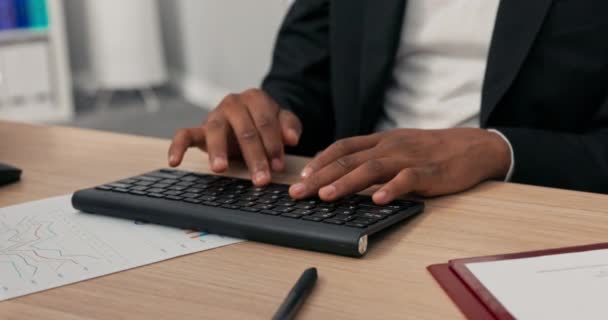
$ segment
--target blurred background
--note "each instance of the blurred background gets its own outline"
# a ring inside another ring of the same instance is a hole
[[[269,67],[274,39],[290,1],[282,0],[248,1],[244,0],[0,0],[0,119],[39,123],[49,123],[168,138],[180,127],[198,125],[208,111],[216,105],[226,93],[258,86]]]

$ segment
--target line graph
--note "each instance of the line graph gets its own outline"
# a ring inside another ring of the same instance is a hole
[[[183,230],[135,221],[124,220],[78,212],[71,205],[71,195],[67,195],[0,209],[0,301],[67,284],[85,280],[187,254],[235,243],[241,240],[209,234],[193,230]]]
[[[42,267],[46,267],[60,274],[63,267],[67,264],[71,264],[79,267],[86,271],[87,270],[86,263],[100,259],[101,258],[90,254],[69,253],[60,247],[56,247],[54,240],[58,237],[58,233],[53,230],[54,221],[38,221],[32,217],[26,217],[13,226],[8,226],[4,220],[2,221],[4,232],[0,231],[0,237],[2,245],[0,248],[0,263],[10,265],[17,275],[22,278],[25,276],[35,276]]]

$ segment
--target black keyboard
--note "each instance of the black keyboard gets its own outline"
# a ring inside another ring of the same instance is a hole
[[[352,256],[362,256],[367,250],[368,236],[399,222],[407,219],[423,211],[424,206],[421,201],[399,200],[384,206],[375,205],[369,196],[353,195],[335,202],[324,202],[317,198],[294,200],[288,194],[288,185],[274,184],[264,187],[256,187],[249,180],[175,170],[162,169],[156,171],[91,188],[78,191],[73,195],[72,202],[75,208],[85,212],[146,221],[159,224],[202,231],[287,246]]]

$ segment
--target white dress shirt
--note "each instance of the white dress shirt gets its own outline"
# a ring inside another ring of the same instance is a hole
[[[408,0],[401,35],[401,40],[393,72],[393,80],[385,95],[384,115],[377,124],[378,131],[400,128],[436,129],[454,127],[479,127],[482,89],[490,44],[500,0]],[[511,151],[511,164],[507,179],[512,175],[514,164],[513,150],[508,140],[499,132],[492,130],[507,142]]]

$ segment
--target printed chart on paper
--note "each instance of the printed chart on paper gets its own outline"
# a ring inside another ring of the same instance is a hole
[[[189,230],[183,230],[138,222],[82,213],[72,208],[70,200],[72,195],[68,195],[28,203],[0,209],[0,301],[60,286],[132,268],[188,254],[235,243],[241,240]]]

